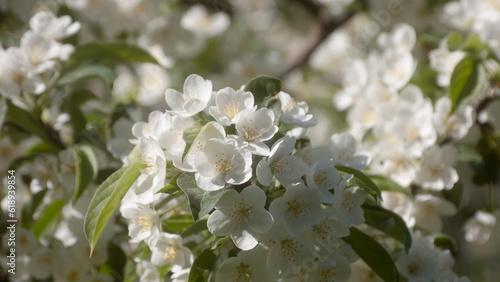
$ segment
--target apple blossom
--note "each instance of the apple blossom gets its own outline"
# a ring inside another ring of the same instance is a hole
[[[255,111],[256,105],[254,108],[254,98],[252,93],[239,90],[235,90],[229,87],[227,87],[218,91],[215,96],[215,106],[211,106],[209,109],[210,114],[221,124],[224,126],[228,126],[235,123],[242,114],[243,113],[249,111]]]
[[[269,155],[269,147],[263,142],[272,138],[278,130],[278,128],[275,124],[275,117],[272,110],[265,108],[261,108],[255,111],[248,111],[242,112],[239,118],[236,122],[236,129],[241,137],[248,142],[248,150],[253,154],[261,155],[265,156]]]
[[[166,102],[170,109],[167,112],[185,117],[188,117],[196,114],[204,110],[208,103],[212,94],[212,82],[209,80],[204,80],[200,75],[192,74],[186,78],[184,83],[183,94],[173,89],[167,89],[165,93]]]

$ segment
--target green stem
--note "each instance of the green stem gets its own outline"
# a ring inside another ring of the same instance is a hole
[[[492,184],[490,183],[488,183],[488,188],[487,186],[488,192],[488,196],[487,211],[491,213],[493,213],[495,207],[494,200],[494,188]]]

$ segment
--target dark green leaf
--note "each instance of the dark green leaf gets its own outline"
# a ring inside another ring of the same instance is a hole
[[[460,49],[464,43],[464,41],[463,37],[459,34],[455,32],[452,32],[452,33],[448,35],[447,42],[447,46],[449,51],[456,51]]]
[[[399,241],[404,245],[406,251],[407,253],[411,246],[412,242],[411,234],[406,225],[405,221],[398,215],[379,206],[364,204],[363,203],[362,207],[364,211],[365,223],[380,230]]]
[[[380,198],[381,194],[381,190],[380,189],[372,180],[372,179],[362,172],[356,169],[351,168],[351,167],[336,165],[335,168],[340,171],[350,174],[353,174],[355,178],[356,178],[363,182],[366,185],[361,185],[363,189],[367,190],[370,194],[376,195],[376,197]]]
[[[71,57],[71,61],[93,60],[98,59],[107,59],[131,61],[138,62],[142,62],[153,63],[157,64],[157,61],[146,51],[136,46],[130,45],[125,43],[117,42],[94,42],[84,45],[78,46],[75,51]]]
[[[282,82],[277,78],[272,77],[263,75],[258,77],[254,78],[247,83],[244,90],[251,92],[254,96],[255,104],[261,104],[266,97],[278,95],[277,94],[281,91],[282,87]]]
[[[9,101],[7,101],[7,116],[11,122],[16,124],[27,131],[37,136],[49,145],[51,149],[59,150],[57,145],[53,142],[47,133],[42,122],[36,118],[30,113],[16,106]]]
[[[354,227],[350,227],[350,235],[342,238],[346,243],[350,244],[352,248],[375,273],[386,282],[400,281],[400,276],[392,258],[388,252],[373,238]]]
[[[410,189],[406,188],[403,187],[398,184],[389,178],[385,176],[379,175],[369,175],[368,177],[383,191],[391,191],[400,192],[405,194],[410,195],[411,193]]]
[[[217,202],[224,193],[228,191],[233,188],[224,188],[220,190],[214,191],[207,191],[203,190],[197,186],[195,178],[193,173],[183,173],[178,177],[177,183],[179,187],[188,197],[189,202],[192,215],[195,221],[207,214],[212,210]]]
[[[197,234],[203,231],[207,230],[207,219],[203,219],[195,222],[184,230],[182,231],[181,236],[184,238],[190,235]]]
[[[92,199],[85,217],[84,226],[85,235],[90,245],[92,253],[97,242],[114,212],[119,205],[123,197],[135,181],[141,174],[140,170],[147,165],[137,162],[129,166],[122,168],[114,173],[103,183],[98,188]]]
[[[231,240],[231,238],[230,236],[227,236],[223,237],[218,237],[215,239],[214,240],[212,244],[212,250],[220,249],[225,243],[226,242]]]
[[[463,45],[463,49],[473,54],[477,54],[486,46],[482,42],[478,35],[474,33],[469,36],[466,41]]]
[[[87,187],[96,177],[98,172],[98,168],[97,159],[91,147],[87,145],[82,145],[80,146],[75,146],[75,151],[76,165],[75,190],[73,196],[72,202],[75,203],[78,198],[80,197]]]
[[[210,276],[214,269],[216,265],[217,255],[211,248],[207,248],[196,259],[193,264],[190,271],[188,281],[191,282],[204,282],[209,281]]]
[[[114,81],[114,74],[111,68],[104,65],[92,64],[84,64],[86,65],[81,65],[73,69],[62,75],[58,82],[58,85],[66,85],[71,84],[82,79],[89,78],[97,77],[102,79],[106,84],[111,89]]]
[[[484,70],[480,69],[478,62],[473,57],[467,56],[459,62],[455,68],[452,74],[450,84],[450,96],[452,104],[451,111],[452,112],[467,98],[473,96],[482,88],[481,83],[482,79],[480,75],[485,76]]]
[[[434,244],[438,247],[444,249],[448,249],[452,251],[456,251],[457,249],[457,247],[456,240],[449,236],[445,234],[437,234],[433,236],[434,240]]]
[[[461,202],[462,196],[463,196],[464,188],[463,184],[460,182],[456,182],[451,190],[443,190],[442,193],[443,197],[447,200],[451,202],[458,208]]]
[[[84,89],[79,89],[74,91],[68,96],[67,100],[76,105],[81,105],[90,100],[97,98],[95,94],[88,90]]]
[[[39,219],[36,220],[33,224],[31,230],[36,237],[39,238],[40,236],[46,229],[51,223],[55,222],[60,212],[64,205],[64,201],[62,200],[55,200],[45,209]]]

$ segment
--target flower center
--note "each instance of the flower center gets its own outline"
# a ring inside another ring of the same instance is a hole
[[[299,252],[299,247],[303,247],[303,245],[298,242],[291,239],[286,239],[282,241],[281,242],[281,255],[290,261],[294,262],[295,264],[296,260],[295,257],[300,251]]]
[[[224,105],[223,110],[226,115],[231,119],[233,119],[239,112],[239,110],[240,102],[231,101]]]
[[[298,200],[294,200],[287,202],[288,207],[288,211],[290,211],[295,217],[299,217],[304,216],[306,212],[308,209],[305,205],[304,207],[304,202],[303,200],[297,201]]]
[[[172,245],[165,248],[164,259],[170,262],[173,262],[175,259],[177,255],[177,247],[176,245]]]
[[[215,163],[215,165],[216,171],[222,174],[226,174],[227,172],[227,171],[231,170],[233,166],[232,165],[231,160],[228,160],[224,153],[221,153],[222,157],[218,159]],[[232,158],[236,157],[234,156],[236,155],[232,155]],[[220,155],[216,155],[217,158]]]
[[[314,179],[316,183],[320,186],[325,186],[329,185],[329,181],[330,182],[326,171],[322,171],[315,174]]]
[[[336,267],[333,267],[325,270],[321,270],[320,273],[321,277],[326,280],[327,279],[333,279],[335,277],[336,273]]]
[[[151,216],[147,216],[139,215],[134,219],[132,219],[132,222],[137,225],[142,226],[142,228],[140,232],[145,232],[150,230],[153,223],[153,217]]]
[[[237,269],[237,272],[234,277],[233,281],[252,281],[253,275],[253,271],[249,269],[249,265],[248,265],[241,263],[240,264],[236,269]]]
[[[243,201],[237,202],[235,202],[228,215],[237,223],[239,224],[244,221],[248,224],[249,220],[255,218],[250,216],[251,212],[250,211],[250,205],[242,200]]]
[[[141,163],[149,165],[147,166],[149,167],[142,169],[141,168],[141,173],[146,174],[151,174],[157,171],[157,167],[156,162],[155,162],[153,157],[149,155],[145,154],[143,154],[142,158]]]
[[[251,127],[243,126],[243,132],[244,130],[243,136],[246,140],[251,141],[258,139],[262,136],[262,131],[263,133],[264,129],[257,129],[257,127]],[[252,120],[249,121],[252,122]]]

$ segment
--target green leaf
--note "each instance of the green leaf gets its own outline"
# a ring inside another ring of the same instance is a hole
[[[36,118],[30,113],[16,106],[7,100],[7,116],[11,122],[16,124],[27,131],[37,136],[49,145],[51,149],[58,151],[59,149],[57,145],[51,140],[45,129],[43,124],[40,120]]]
[[[396,266],[395,265],[393,260],[388,252],[373,238],[354,227],[350,227],[350,235],[342,238],[346,243],[350,244],[352,248],[375,273],[386,282],[400,281],[400,276]]]
[[[182,157],[184,159],[186,155],[191,147],[191,146],[199,134],[204,130],[211,124],[208,124],[202,127],[202,126],[198,124],[194,124],[183,131],[183,135],[182,137],[186,144]]]
[[[40,191],[32,196],[31,195],[30,201],[26,204],[24,206],[22,210],[22,226],[26,228],[30,228],[32,224],[33,220],[33,215],[37,209],[43,201],[45,195],[49,189],[45,189]]]
[[[378,229],[383,232],[399,241],[404,245],[406,251],[407,253],[411,246],[412,242],[411,234],[406,225],[405,221],[398,215],[388,210],[381,207],[367,204],[363,204],[362,207],[364,211],[365,223],[373,227]]]
[[[479,53],[485,46],[481,40],[478,34],[477,34],[474,33],[469,36],[464,44],[462,49],[471,53],[474,55]]]
[[[136,46],[135,46],[120,42],[103,42],[94,42],[84,45],[78,46],[75,51],[71,57],[71,61],[93,60],[98,59],[104,59],[121,60],[138,62],[142,62],[153,63],[157,64],[157,61],[146,51]]]
[[[164,230],[170,233],[173,233],[178,234],[184,229],[190,226],[194,223],[192,216],[188,214],[175,214],[177,215],[173,215],[164,221],[162,225]]]
[[[157,192],[158,193],[162,193],[171,194],[175,192],[180,190],[179,186],[177,184],[177,180],[182,173],[183,172],[179,172],[170,180],[169,184],[164,187]]]
[[[86,89],[79,89],[74,91],[68,96],[67,100],[76,105],[81,105],[90,100],[97,98],[95,94],[90,91]]]
[[[212,210],[217,202],[224,193],[228,191],[233,188],[224,188],[220,190],[214,191],[207,191],[203,190],[197,186],[195,178],[193,173],[183,173],[178,177],[177,183],[180,188],[187,196],[190,204],[190,208],[193,218],[195,221],[207,214]]]
[[[434,244],[434,245],[440,248],[444,249],[448,249],[452,251],[456,251],[457,249],[457,244],[455,239],[445,234],[435,234],[434,236],[433,234]]]
[[[407,195],[411,195],[411,193],[410,189],[406,188],[403,187],[398,184],[389,178],[385,176],[379,175],[369,175],[368,177],[383,191],[392,191],[399,192],[403,193]]]
[[[459,33],[453,32],[447,36],[447,46],[449,51],[456,51],[460,49],[464,43],[464,39],[463,38]]]
[[[58,85],[67,85],[86,78],[90,78],[97,77],[102,79],[106,84],[111,89],[114,81],[114,74],[112,69],[104,65],[92,64],[85,64],[77,67],[69,71],[62,75],[58,82]]]
[[[190,235],[197,234],[203,231],[207,230],[207,219],[203,219],[195,222],[184,230],[182,231],[181,236],[184,238]]]
[[[272,77],[263,75],[264,76],[259,76],[249,81],[246,85],[244,91],[250,91],[254,96],[255,104],[261,104],[266,97],[273,96],[277,95],[281,90],[283,85],[281,80],[277,78]]]
[[[216,252],[209,247],[202,252],[194,262],[191,268],[189,275],[188,282],[204,282],[209,281],[212,272],[216,265],[217,256]]]
[[[76,159],[76,165],[75,190],[73,196],[72,202],[75,203],[78,198],[79,198],[88,186],[96,177],[98,172],[98,168],[97,159],[91,147],[87,145],[82,145],[78,146],[75,146],[74,150]]]
[[[451,77],[450,86],[450,96],[452,104],[451,111],[452,112],[468,97],[473,96],[480,90],[481,86],[481,82],[480,73],[485,76],[484,70],[480,71],[479,62],[478,64],[477,60],[470,56],[467,56],[458,63],[453,72]]]
[[[4,127],[3,126],[4,121],[7,114],[7,110],[8,110],[6,98],[2,97],[0,97],[0,128]]]
[[[84,229],[86,238],[89,242],[92,254],[95,246],[103,231],[120,202],[126,193],[141,173],[141,169],[146,167],[146,165],[139,162],[136,162],[129,166],[120,169],[114,173],[105,181],[98,188],[89,206],[84,222]]]
[[[452,189],[448,190],[444,190],[441,192],[444,198],[454,204],[456,208],[459,208],[463,194],[464,190],[464,186],[460,181],[455,183]]]
[[[381,191],[379,187],[372,181],[372,179],[362,172],[356,169],[351,168],[351,167],[336,165],[335,168],[340,171],[350,174],[353,174],[355,178],[356,178],[362,181],[365,185],[361,185],[363,189],[367,190],[370,194],[375,195],[379,198],[381,197]]]
[[[36,220],[32,226],[31,230],[36,237],[39,238],[40,236],[46,229],[50,224],[56,221],[57,217],[59,214],[64,205],[64,201],[62,200],[55,200],[46,208],[38,220]]]

